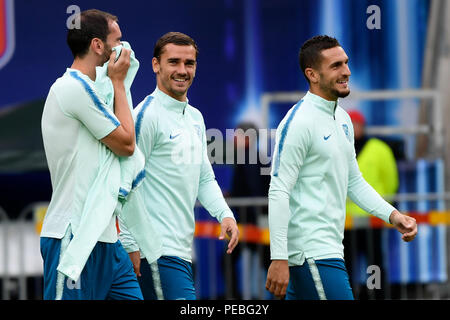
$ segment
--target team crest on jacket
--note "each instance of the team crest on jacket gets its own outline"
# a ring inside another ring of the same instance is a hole
[[[11,58],[13,54],[15,45],[14,26],[14,7],[13,9],[14,1],[12,0],[0,0],[0,69],[4,67],[8,63]]]
[[[343,130],[348,140],[350,141],[349,130],[348,125],[346,124],[342,124]]]

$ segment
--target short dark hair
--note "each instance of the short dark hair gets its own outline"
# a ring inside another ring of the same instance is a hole
[[[305,68],[316,68],[320,65],[322,58],[321,51],[339,46],[341,46],[338,41],[338,40],[332,37],[325,35],[320,35],[312,38],[306,41],[302,46],[299,53],[299,61],[300,67],[306,79],[309,84],[309,80],[305,73]]]
[[[196,52],[196,58],[197,58],[199,51],[198,47],[194,40],[189,36],[183,33],[179,32],[168,32],[158,39],[155,45],[154,50],[153,57],[157,58],[159,61],[164,49],[166,45],[171,43],[176,45],[187,46],[191,45],[195,48]]]
[[[80,28],[69,29],[67,35],[67,43],[74,57],[82,57],[87,54],[91,43],[92,39],[97,38],[105,42],[109,33],[110,33],[109,24],[112,20],[118,22],[118,18],[112,14],[95,9],[91,9],[79,13],[80,17]]]

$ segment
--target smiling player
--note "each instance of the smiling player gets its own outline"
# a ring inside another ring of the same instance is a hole
[[[214,175],[207,153],[205,126],[201,112],[188,103],[187,92],[195,77],[198,50],[194,40],[182,33],[170,32],[161,37],[156,43],[152,63],[157,82],[157,89],[135,108],[136,141],[146,158],[146,178],[142,185],[149,217],[161,235],[163,248],[162,257],[154,264],[150,266],[140,253],[136,243],[123,227],[120,237],[133,263],[145,299],[196,299],[191,261],[195,222],[193,211],[197,197],[202,204],[221,224],[222,233],[218,239],[224,239],[226,233],[231,237],[226,252],[231,253],[238,241],[238,229],[233,214],[226,203]]]
[[[317,36],[305,42],[300,51],[300,66],[309,84],[309,91],[287,114],[278,127],[269,194],[269,220],[271,257],[272,261],[267,274],[266,288],[278,297],[286,295],[286,299],[354,299],[344,262],[342,241],[345,221],[345,208],[347,194],[361,208],[391,224],[401,233],[404,241],[412,241],[418,232],[415,219],[402,214],[381,198],[363,178],[359,170],[355,155],[353,129],[350,117],[338,104],[337,99],[350,95],[348,83],[351,74],[348,64],[349,58],[336,39],[326,36]]]

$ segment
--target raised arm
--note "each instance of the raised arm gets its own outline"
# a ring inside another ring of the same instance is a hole
[[[124,82],[130,63],[130,50],[123,48],[122,53],[117,61],[115,61],[116,50],[111,54],[110,61],[108,65],[108,75],[113,85],[114,91],[114,112],[121,124],[113,131],[101,140],[101,142],[108,146],[113,152],[119,156],[129,156],[134,153],[135,143],[135,135],[134,124],[127,98]]]

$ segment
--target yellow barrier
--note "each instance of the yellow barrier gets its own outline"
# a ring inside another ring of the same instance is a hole
[[[243,241],[251,243],[257,243],[269,246],[270,240],[269,228],[263,228],[253,225],[246,225],[238,224],[240,235],[240,241]],[[412,212],[410,213],[405,213],[415,218],[418,224],[426,224],[434,226],[439,225],[450,225],[450,211],[429,211],[431,212],[423,213]],[[392,227],[391,225],[386,223],[380,219],[373,216],[363,217],[353,217],[347,216],[345,222],[345,229],[350,230],[362,226],[373,228],[379,228]],[[220,234],[220,224],[214,221],[196,221],[195,237],[200,238],[210,238],[217,239]],[[33,217],[34,215],[35,229],[39,235],[42,229],[42,225],[47,209],[47,205],[35,206]]]

